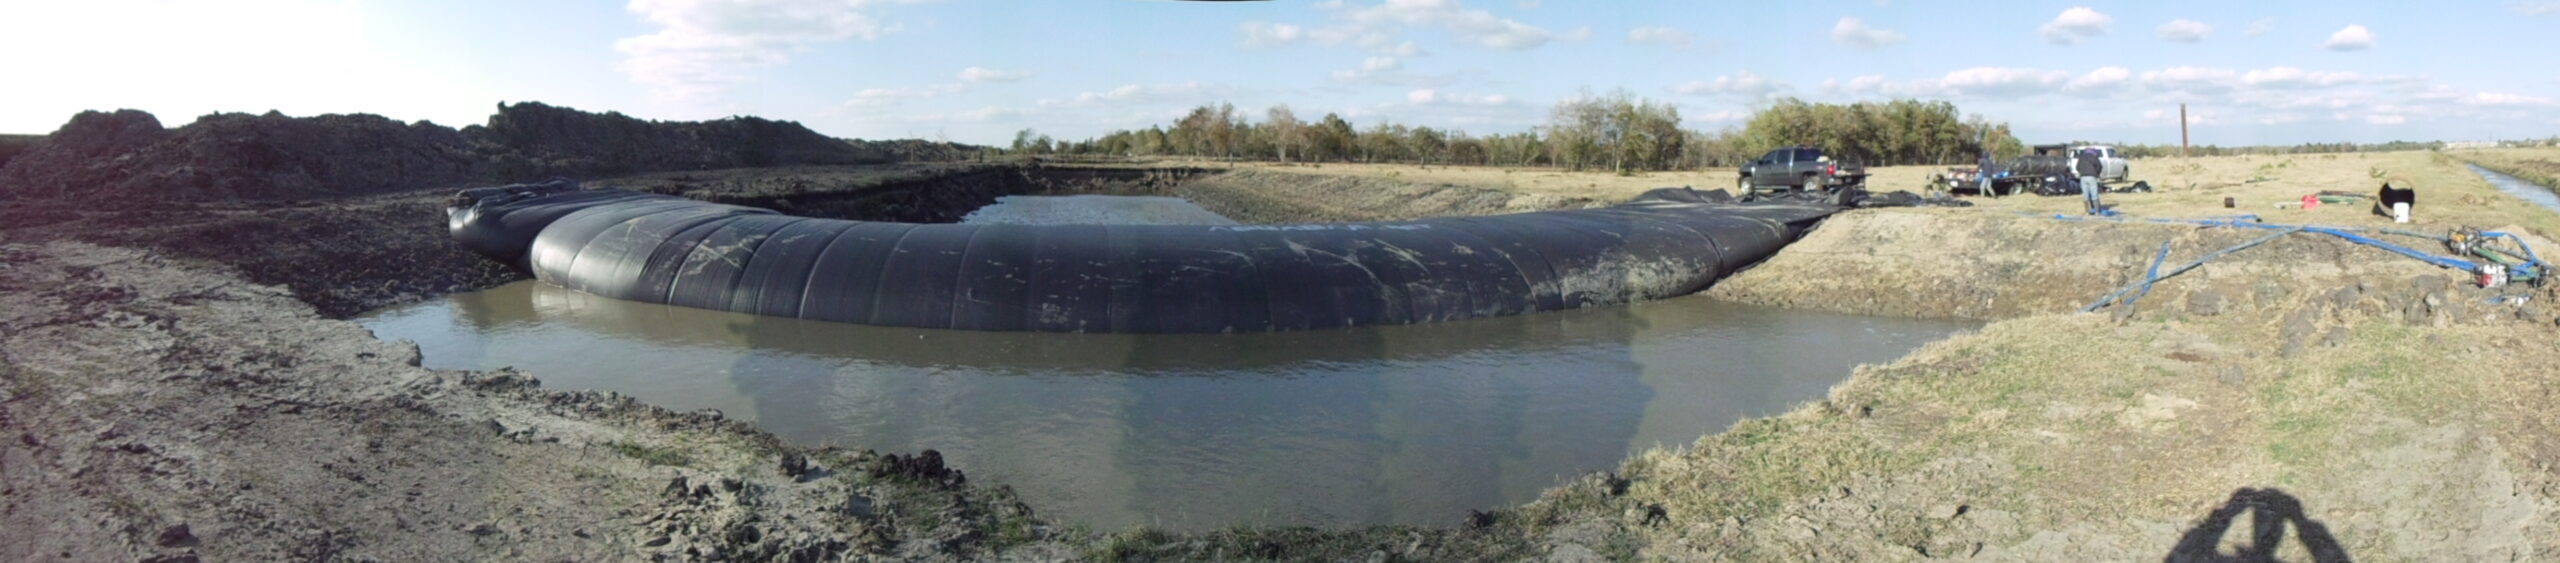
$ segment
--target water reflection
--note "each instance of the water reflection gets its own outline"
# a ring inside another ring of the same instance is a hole
[[[1466,511],[1522,502],[1567,476],[1611,467],[1637,448],[1690,442],[1746,416],[1768,415],[1819,396],[1858,362],[1881,362],[1972,323],[1840,316],[1736,306],[1695,297],[1617,307],[1428,325],[1245,335],[1034,334],[918,330],[803,321],[615,301],[528,282],[377,313],[363,321],[382,338],[416,340],[432,367],[484,369],[510,365],[530,371],[555,388],[613,390],[674,409],[720,408],[796,442],[901,451],[937,448],[976,480],[1012,485],[1048,517],[1110,529],[1142,523],[1192,529],[1247,522],[1284,524],[1451,523]]]
[[[2545,187],[2515,176],[2495,171],[2477,165],[2465,164],[2474,172],[2500,191],[2554,211],[2560,211],[2560,192],[2556,192],[2560,187]]]

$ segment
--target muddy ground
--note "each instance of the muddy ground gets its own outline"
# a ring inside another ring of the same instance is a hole
[[[438,190],[292,205],[213,203],[93,210],[15,203],[0,211],[0,423],[0,559],[307,558],[707,559],[826,555],[855,558],[1436,560],[1771,559],[2209,560],[2262,550],[2296,560],[2335,552],[2370,560],[2558,557],[2560,368],[2549,290],[2520,306],[2491,304],[2454,274],[2330,240],[2293,235],[2161,284],[2123,314],[2069,312],[2136,274],[2163,240],[2182,258],[2248,238],[2246,233],[2146,224],[2073,223],[2026,215],[2061,209],[2060,198],[2007,198],[1969,209],[1864,210],[1837,217],[1790,250],[1710,291],[1721,298],[1859,313],[1970,317],[1996,321],[1883,366],[1863,367],[1827,399],[1555,488],[1537,501],[1433,528],[1235,529],[1195,534],[1055,529],[996,484],[975,482],[920,455],[799,450],[714,413],[669,413],[614,396],[541,390],[531,375],[417,369],[414,347],[375,340],[344,317],[369,308],[513,280],[444,240]],[[759,201],[809,214],[895,213],[924,218],[1003,192],[1087,191],[1182,196],[1244,222],[1497,212],[1598,203],[1576,195],[1287,169],[1104,168],[1040,175],[998,165],[659,174],[617,182],[708,199]],[[2331,159],[2141,162],[2170,190],[2119,198],[2126,209],[2159,217],[2213,214],[2223,196],[2264,207],[2311,190],[2397,173],[2429,183],[2423,229],[2470,223],[2547,236],[2560,216],[2526,209],[2424,152]],[[2294,217],[2340,224],[2367,219],[2330,208]]]
[[[1357,558],[1382,550],[1428,559],[1530,553],[1516,537],[1457,530],[1235,530],[1177,538],[1143,531],[1121,534],[1052,528],[998,484],[974,484],[927,452],[872,453],[792,448],[715,412],[673,414],[617,396],[542,390],[535,374],[446,372],[419,368],[415,346],[378,341],[346,318],[367,310],[523,278],[455,247],[443,233],[442,206],[451,189],[296,202],[167,202],[146,206],[101,206],[65,201],[13,201],[0,212],[0,376],[0,531],[0,559],[146,560],[398,559],[758,559],[811,556],[905,559],[1090,559],[1126,553],[1186,559],[1267,556]],[[1053,193],[1171,194],[1193,171],[1122,168],[1042,170],[1014,165],[926,164],[660,174],[591,182],[860,218],[945,221],[1003,195]],[[1224,208],[1248,219],[1315,214],[1260,199]],[[1453,188],[1368,185],[1366,189],[1448,193]]]

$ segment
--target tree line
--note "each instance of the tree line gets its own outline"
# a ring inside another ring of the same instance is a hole
[[[1518,166],[1632,172],[1736,166],[1775,148],[1803,145],[1819,146],[1836,155],[1873,165],[1970,163],[1986,151],[2003,160],[2026,150],[2004,123],[1993,123],[1979,116],[1963,117],[1951,102],[1907,100],[1830,104],[1784,99],[1757,111],[1740,126],[1710,132],[1683,127],[1678,107],[1621,91],[1600,95],[1586,94],[1560,101],[1551,108],[1546,123],[1525,131],[1476,135],[1464,131],[1381,121],[1361,128],[1335,113],[1303,120],[1287,105],[1271,107],[1255,118],[1227,103],[1198,106],[1170,124],[1115,131],[1087,140],[1061,141],[1028,129],[1018,132],[1009,149],[1018,154],[1173,156],[1284,162],[1344,162]]]

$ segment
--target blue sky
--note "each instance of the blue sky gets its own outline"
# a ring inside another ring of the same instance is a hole
[[[483,121],[496,102],[530,100],[667,120],[745,114],[800,121],[825,134],[860,138],[915,137],[998,144],[1025,127],[1067,139],[1168,121],[1198,104],[1229,100],[1252,115],[1284,102],[1304,119],[1338,111],[1362,127],[1381,119],[1484,133],[1534,128],[1558,99],[1615,88],[1678,104],[1690,128],[1723,129],[1781,95],[1821,101],[1950,99],[1967,112],[2013,123],[2028,141],[2075,139],[2175,143],[2177,103],[2190,103],[2197,143],[2234,144],[2537,137],[2560,134],[2560,67],[2532,59],[2560,52],[2560,0],[2445,2],[1911,2],[1727,2],[1507,0],[1349,0],[1204,3],[1149,0],[637,0],[622,2],[251,0],[231,2],[97,0],[0,4],[0,75],[17,85],[0,109],[0,132],[46,133],[79,109],[143,108],[175,126],[208,111],[365,112],[458,125]]]

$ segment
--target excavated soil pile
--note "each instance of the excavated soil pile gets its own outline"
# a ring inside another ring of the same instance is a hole
[[[8,162],[25,153],[46,139],[42,135],[0,135],[0,167],[4,167]]]
[[[789,165],[837,165],[887,162],[887,157],[811,131],[796,123],[743,117],[704,122],[648,122],[616,113],[597,114],[533,103],[502,105],[487,125],[455,129],[423,121],[409,124],[365,114],[296,118],[278,114],[212,114],[180,128],[164,128],[154,116],[142,111],[82,112],[53,134],[0,167],[0,197],[62,199],[130,205],[175,201],[304,199],[561,176],[585,177],[657,171]]]
[[[810,130],[795,122],[741,116],[702,122],[662,122],[641,120],[612,112],[598,114],[534,103],[503,105],[485,127],[467,127],[460,132],[477,144],[503,147],[489,159],[500,178],[531,178],[561,176],[584,178],[672,170],[698,170],[801,165],[835,165],[881,163],[888,159]]]

